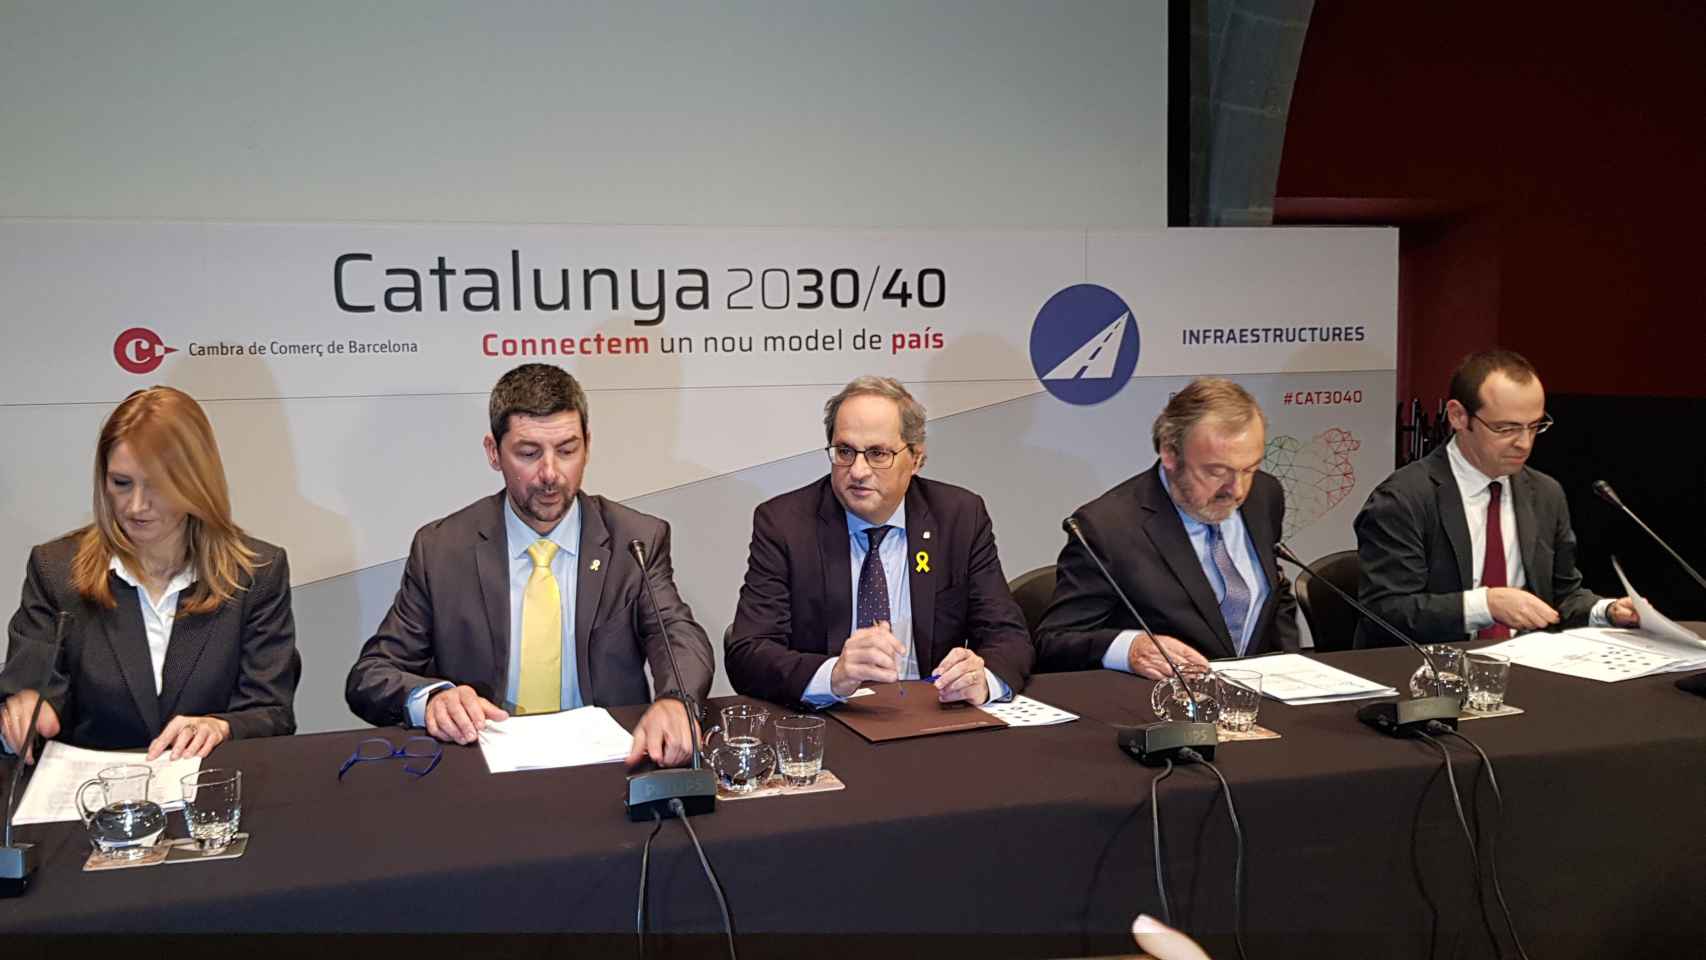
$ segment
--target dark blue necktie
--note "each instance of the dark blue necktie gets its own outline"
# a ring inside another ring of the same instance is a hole
[[[856,599],[857,627],[863,629],[881,621],[888,622],[891,618],[887,581],[880,555],[880,546],[887,533],[895,528],[886,525],[867,528],[864,532],[868,540],[868,551],[861,568]]]

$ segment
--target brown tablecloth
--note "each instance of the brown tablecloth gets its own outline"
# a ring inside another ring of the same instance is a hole
[[[881,955],[1045,956],[1128,952],[1128,923],[1139,910],[1158,914],[1147,807],[1150,772],[1116,750],[1113,724],[1148,722],[1149,682],[1115,672],[1037,676],[1025,694],[1083,715],[1081,721],[1054,727],[983,731],[873,745],[830,722],[826,762],[849,786],[831,794],[727,803],[693,822],[726,888],[747,955],[879,951]],[[367,730],[224,744],[206,763],[245,771],[243,826],[253,837],[240,861],[82,874],[87,845],[79,824],[19,828],[22,839],[41,842],[46,861],[26,897],[0,903],[0,933],[195,932],[609,934],[596,942],[630,951],[641,846],[651,826],[625,820],[620,764],[490,776],[476,748],[448,747],[438,770],[422,780],[406,776],[397,761],[359,765],[339,784],[335,771]],[[1506,895],[1531,955],[1556,958],[1652,955],[1692,947],[1706,901],[1706,700],[1677,691],[1670,676],[1601,684],[1515,667],[1508,699],[1527,713],[1463,724],[1493,757],[1506,800],[1496,853]],[[1253,956],[1363,956],[1494,955],[1480,921],[1468,855],[1436,752],[1421,742],[1386,739],[1355,720],[1356,703],[1291,708],[1267,701],[1260,719],[1283,739],[1220,745],[1218,763],[1232,785],[1247,840],[1247,927]],[[1161,785],[1163,847],[1176,923],[1202,938],[1217,956],[1231,956],[1233,843],[1218,785],[1207,770],[1184,768]],[[652,852],[651,930],[706,936],[722,929],[715,902],[680,824],[667,823]],[[1416,658],[1401,648],[1326,654],[1332,664],[1403,689]],[[1480,762],[1460,742],[1452,747],[1466,797]],[[1483,782],[1477,792],[1481,837],[1494,833],[1492,796]]]

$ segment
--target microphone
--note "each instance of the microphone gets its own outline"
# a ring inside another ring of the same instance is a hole
[[[1431,697],[1371,704],[1357,710],[1358,719],[1381,732],[1394,736],[1410,737],[1427,732],[1428,723],[1437,721],[1455,729],[1461,706],[1460,698],[1442,695]],[[1275,543],[1275,555],[1306,571],[1316,582],[1326,586],[1362,616],[1417,652],[1436,679],[1439,674],[1436,664],[1424,648],[1329,579],[1321,576],[1310,564],[1304,562],[1283,542]]]
[[[1621,510],[1667,552],[1702,588],[1706,590],[1706,579],[1683,559],[1671,546],[1637,516],[1632,510],[1623,503],[1610,485],[1605,480],[1596,480],[1592,486],[1593,492],[1605,501]]]
[[[629,820],[644,821],[678,814],[683,817],[714,812],[717,792],[717,777],[714,771],[703,768],[698,721],[699,708],[684,686],[664,617],[649,576],[644,543],[637,538],[629,542],[629,552],[636,560],[662,637],[676,688],[675,697],[685,705],[689,718],[689,732],[692,745],[692,766],[685,769],[657,769],[629,776],[626,804]]]
[[[1212,760],[1218,739],[1215,723],[1193,720],[1189,721],[1166,721],[1142,726],[1117,728],[1116,742],[1120,749],[1147,766],[1160,766],[1174,760],[1186,762],[1196,758],[1183,756],[1185,751],[1192,751],[1206,760]],[[1195,717],[1200,703],[1196,693],[1164,646],[1160,644],[1142,616],[1111,575],[1104,563],[1083,534],[1076,517],[1068,516],[1063,522],[1063,530],[1076,539],[1093,561],[1103,577],[1167,663],[1186,695],[1188,715]]]
[[[47,700],[44,690],[56,670],[67,624],[72,615],[61,610],[57,616],[52,651],[41,681],[37,686],[38,699],[29,721],[23,741],[19,746],[16,762],[9,783],[4,816],[4,846],[0,848],[0,897],[15,897],[24,893],[37,866],[34,844],[13,844],[13,820],[18,799],[18,786],[26,763],[25,758],[34,756],[34,750],[40,741],[36,730],[43,703]]]

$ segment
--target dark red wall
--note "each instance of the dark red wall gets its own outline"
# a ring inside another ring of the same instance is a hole
[[[1439,397],[1455,360],[1470,350],[1497,345],[1522,351],[1536,363],[1551,393],[1706,397],[1706,2],[1496,3],[1316,0],[1293,96],[1276,197],[1276,223],[1387,223],[1401,225],[1399,396]]]

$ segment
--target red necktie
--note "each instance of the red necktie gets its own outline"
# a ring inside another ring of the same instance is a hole
[[[1486,588],[1504,587],[1508,585],[1501,521],[1501,482],[1495,481],[1490,484],[1483,567],[1482,586]],[[1509,627],[1496,623],[1479,631],[1478,638],[1485,640],[1500,640],[1510,637]]]

